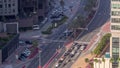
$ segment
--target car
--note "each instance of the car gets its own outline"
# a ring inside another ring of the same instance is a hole
[[[38,25],[33,25],[33,30],[39,30],[40,28],[40,26]]]
[[[83,44],[80,48],[80,50],[84,50],[85,48],[85,46]]]
[[[64,56],[68,56],[69,54],[69,52],[68,52],[64,54]]]
[[[20,46],[24,46],[26,44],[25,41],[21,40],[19,40],[19,44]]]
[[[32,41],[27,41],[29,40],[25,41],[26,44],[32,44]]]
[[[55,68],[57,68],[59,66],[58,62],[55,66]]]
[[[26,49],[23,53],[27,56],[29,56],[31,53],[31,51]]]
[[[25,44],[25,41],[21,40],[19,40],[19,44]]]
[[[23,56],[26,58],[28,57],[23,53],[20,55]]]
[[[22,55],[19,56],[21,57],[17,58],[21,61],[25,61],[26,57]]]
[[[54,15],[53,15],[49,18],[53,19],[56,18],[60,18],[60,17],[65,15],[61,14],[56,14]]]

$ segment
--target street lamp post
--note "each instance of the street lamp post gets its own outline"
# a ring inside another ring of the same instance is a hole
[[[38,56],[39,60],[39,64],[38,68],[42,68],[41,63],[41,52],[42,52],[39,48],[38,53],[39,51],[39,58]]]

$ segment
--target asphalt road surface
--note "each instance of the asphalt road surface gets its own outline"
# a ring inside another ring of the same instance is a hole
[[[95,17],[91,22],[88,27],[88,31],[84,31],[78,38],[77,40],[84,42],[89,42],[93,36],[99,32],[100,31],[100,27],[104,24],[107,22],[105,21],[109,21],[110,17],[110,0],[100,0],[100,4],[98,10],[98,11],[95,16]],[[71,62],[69,63],[65,66],[62,68],[70,68],[71,66],[74,62]],[[72,61],[76,61],[78,57],[77,56],[75,60]],[[86,51],[86,53],[87,53],[87,52]]]
[[[100,0],[100,2],[99,6],[98,11],[95,16],[93,20],[91,22],[86,28],[88,28],[88,30],[83,31],[83,33],[79,36],[77,40],[78,40],[82,42],[89,42],[93,36],[99,32],[102,25],[104,25],[108,20],[109,22],[110,16],[110,0]]]
[[[99,32],[100,27],[99,29],[100,25],[101,26],[109,19],[110,15],[110,10],[109,6],[110,2],[107,0],[101,0],[100,2],[100,6],[97,13],[95,17],[91,23],[88,27],[88,31],[85,31],[79,36],[78,40],[81,41],[85,42],[86,41],[90,41],[91,37],[92,37],[98,32]],[[41,66],[45,65],[45,64],[53,55],[56,51],[56,49],[57,49],[59,44],[57,43],[52,43],[48,45],[43,49],[43,50],[41,54],[41,63],[42,61]],[[48,39],[58,39],[59,38],[61,33],[65,31],[67,27],[66,26],[68,25],[64,24],[63,26],[59,27],[57,31],[55,33],[48,37]],[[73,20],[75,16],[73,16],[68,22],[68,23],[72,21]],[[81,1],[83,3],[79,5],[83,5],[82,6],[86,3]],[[39,60],[37,60],[33,62],[35,62],[35,63]],[[78,13],[79,12],[75,13],[78,14]],[[82,10],[81,12],[83,12]],[[61,46],[63,46],[62,44]]]
[[[56,51],[56,48],[57,50],[59,46],[58,46],[59,44],[61,48],[62,47],[64,43],[51,43],[43,47],[41,54],[41,66],[44,66],[51,57],[53,56]],[[58,40],[62,34],[66,29],[67,28],[67,24],[64,24],[58,28],[55,33],[54,33],[48,37],[46,38],[49,39],[54,40]],[[39,65],[36,66],[36,65],[38,61],[39,60],[35,60],[38,58],[36,58],[30,63],[36,63],[31,65],[30,64],[29,68],[34,68],[31,66],[35,66],[33,67],[35,68]],[[75,16],[73,16],[65,23],[71,23],[71,22],[75,17],[77,13],[78,15],[78,12],[77,12],[73,15]]]

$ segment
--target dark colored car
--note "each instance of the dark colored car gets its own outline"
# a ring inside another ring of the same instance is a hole
[[[25,41],[26,44],[32,44],[32,42],[30,41]]]
[[[59,17],[64,15],[62,14],[55,14],[57,15],[53,15],[52,14],[51,19],[55,18],[59,18]]]
[[[25,56],[21,55],[20,56],[18,59],[22,61],[25,61],[26,57],[25,59]]]

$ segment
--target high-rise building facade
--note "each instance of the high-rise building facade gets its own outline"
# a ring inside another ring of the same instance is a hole
[[[42,22],[45,18],[47,16],[48,8],[48,0],[20,0],[18,1],[19,7],[19,15],[18,13],[19,17],[19,27],[20,31],[24,30],[28,30],[32,28],[30,27],[33,27],[33,25],[38,25],[42,24]]]
[[[18,0],[0,0],[0,16],[13,15],[17,15],[18,13]]]
[[[118,59],[120,56],[120,0],[111,0],[111,14],[110,12],[111,16],[111,20],[110,18],[111,24],[111,31],[112,35],[110,39],[110,52],[111,58],[115,59],[114,60],[114,62],[112,62],[112,66],[111,64],[112,68],[120,68],[120,63],[119,65]]]
[[[18,0],[0,0],[0,26],[4,26],[1,28],[0,27],[0,32],[2,32],[5,31],[3,32],[14,33],[18,33],[18,22],[16,18],[17,18],[18,12]],[[13,28],[10,27],[13,26]],[[12,31],[13,32],[11,32],[11,31]]]

